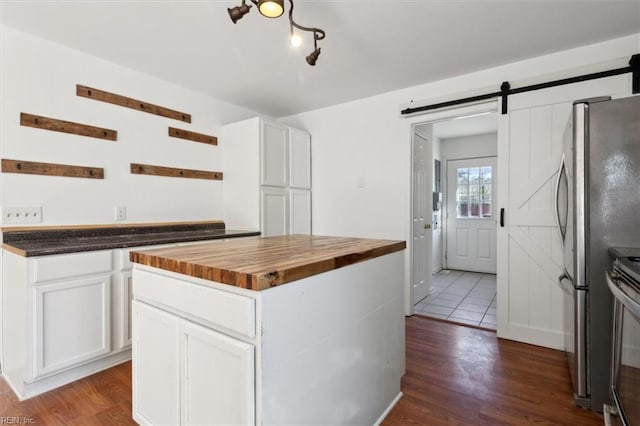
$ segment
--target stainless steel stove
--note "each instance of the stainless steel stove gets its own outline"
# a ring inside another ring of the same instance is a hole
[[[607,283],[614,297],[614,316],[611,373],[611,395],[616,407],[605,407],[605,417],[611,424],[616,423],[626,425],[640,425],[640,248],[610,248],[609,253],[613,260],[611,270],[607,272]],[[606,414],[616,414],[613,418]]]

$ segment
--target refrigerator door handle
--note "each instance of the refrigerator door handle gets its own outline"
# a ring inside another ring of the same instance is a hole
[[[564,269],[562,276],[561,274],[558,278],[558,282],[561,289],[562,290],[567,293],[567,294],[572,295],[574,291],[573,281],[570,276],[568,272]]]
[[[565,241],[566,231],[566,217],[565,220],[564,227],[561,221],[559,206],[559,202],[560,186],[563,174],[567,175],[566,174],[566,165],[564,153],[562,155],[557,177],[555,191],[555,212],[557,225],[563,242]]]

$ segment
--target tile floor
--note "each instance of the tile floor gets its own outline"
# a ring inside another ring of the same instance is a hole
[[[496,275],[488,274],[450,270],[444,270],[433,276],[433,285],[431,294],[417,303],[414,307],[414,313],[430,317],[449,320],[453,322],[472,325],[494,330],[496,329]]]

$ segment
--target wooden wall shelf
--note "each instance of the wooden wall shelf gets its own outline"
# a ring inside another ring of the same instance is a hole
[[[76,87],[76,92],[77,96],[84,97],[133,109],[185,122],[191,123],[191,115],[189,114],[159,106],[149,103],[131,98],[78,84]]]
[[[131,174],[137,174],[152,175],[169,177],[186,178],[217,180],[222,180],[223,176],[222,172],[216,172],[197,170],[167,167],[135,163],[131,163]]]
[[[3,173],[10,173],[29,174],[53,176],[71,177],[80,178],[104,179],[104,169],[102,168],[46,163],[6,159],[2,159],[1,164],[1,169]]]
[[[46,117],[26,113],[22,112],[20,116],[20,124],[23,126],[38,128],[46,130],[54,131],[96,138],[113,141],[117,141],[117,131],[93,126],[79,123],[72,122]]]
[[[168,127],[168,135],[172,137],[203,143],[213,145],[217,145],[217,137],[185,130],[172,127]]]

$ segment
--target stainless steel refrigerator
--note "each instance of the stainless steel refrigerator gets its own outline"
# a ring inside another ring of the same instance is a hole
[[[604,402],[609,403],[611,335],[612,331],[612,298],[605,281],[605,272],[609,264],[608,247],[635,247],[640,240],[640,95],[623,99],[597,98],[574,102],[571,129],[567,133],[556,188],[556,213],[560,234],[563,240],[565,269],[559,280],[565,299],[565,348],[572,377],[576,405],[602,412]]]

